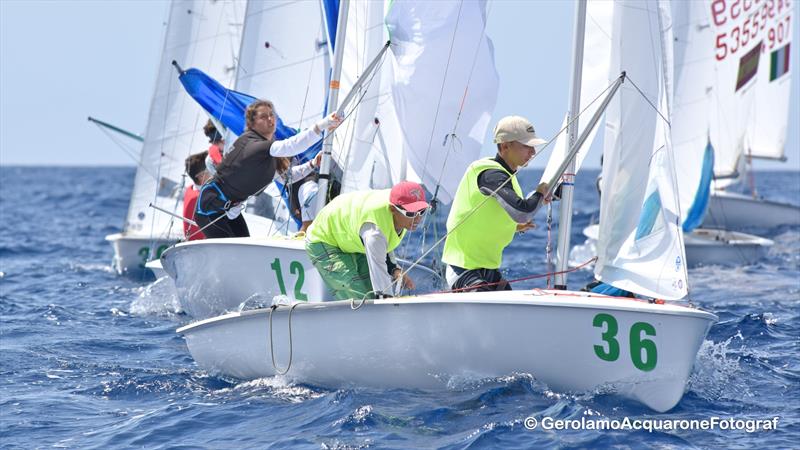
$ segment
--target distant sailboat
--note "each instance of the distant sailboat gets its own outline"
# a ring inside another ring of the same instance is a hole
[[[676,78],[676,104],[685,91],[695,102],[702,101],[706,104],[704,116],[694,115],[700,122],[693,124],[695,133],[710,141],[715,151],[713,191],[702,227],[731,230],[754,229],[765,231],[783,225],[800,225],[800,206],[761,198],[757,194],[752,172],[748,183],[748,170],[752,171],[751,159],[785,160],[785,144],[788,125],[791,79],[791,38],[793,2],[783,1],[758,2],[728,3],[706,0],[693,2],[673,2],[676,15],[676,52],[686,52],[694,56],[681,67],[694,75]],[[750,196],[737,193],[743,184],[749,184]]]
[[[681,87],[667,103],[671,105],[671,133],[675,158],[677,183],[686,257],[688,267],[713,264],[749,264],[761,259],[772,244],[771,240],[740,232],[702,228],[703,221],[707,214],[714,164],[714,149],[708,141],[708,113],[709,101],[704,80],[712,79],[710,61],[697,53],[706,50],[698,46],[677,46],[676,52],[665,57],[674,62],[674,73],[666,74],[668,83]],[[690,11],[705,10],[704,2],[675,2],[670,5],[673,11],[673,23],[670,29],[675,42],[679,43],[694,39],[699,34],[707,32],[707,28],[688,26],[684,24]],[[595,254],[598,234],[598,224],[587,226],[583,231],[586,241],[570,250],[570,266],[578,266]],[[592,41],[593,51],[584,55],[585,59],[604,61],[600,56],[609,51],[609,30],[599,30]],[[602,8],[595,7],[591,10],[593,27],[600,28],[612,26]],[[590,71],[582,83],[590,89],[598,84]],[[554,154],[559,154],[566,146],[565,138],[559,137]],[[581,107],[587,107],[591,98],[583,97]],[[544,175],[551,171],[552,161]],[[558,255],[564,254],[560,245]]]
[[[203,150],[208,144],[201,127],[207,118],[200,108],[184,95],[175,77],[171,62],[176,59],[204,66],[218,79],[228,83],[232,79],[236,48],[240,40],[240,30],[243,14],[243,4],[234,0],[223,0],[212,2],[201,0],[174,0],[170,7],[162,52],[141,153],[134,182],[134,187],[123,231],[106,237],[114,249],[113,265],[119,273],[141,272],[149,260],[159,257],[164,250],[183,236],[181,221],[148,207],[151,203],[166,210],[180,213],[182,207],[183,191],[187,184],[184,175],[184,159],[189,155]]]

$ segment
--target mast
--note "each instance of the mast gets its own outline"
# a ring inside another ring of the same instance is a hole
[[[576,142],[579,128],[579,120],[576,116],[580,113],[580,104],[585,26],[587,0],[578,0],[575,17],[573,60],[572,65],[573,69],[568,122],[568,147],[572,148]],[[557,259],[556,272],[565,272],[567,268],[570,240],[573,200],[574,183],[576,167],[575,158],[572,156],[566,170],[561,178],[561,199],[557,246]],[[555,274],[555,289],[565,290],[567,286],[567,273]]]
[[[341,69],[345,44],[345,38],[347,23],[347,17],[349,6],[349,0],[342,0],[339,5],[336,34],[334,45],[334,57],[332,65],[332,71],[329,89],[328,101],[326,111],[330,112],[337,111],[338,98],[340,82]],[[333,142],[333,134],[323,130],[325,134],[320,165],[319,186],[316,208],[318,212],[326,203],[330,175],[331,157]]]

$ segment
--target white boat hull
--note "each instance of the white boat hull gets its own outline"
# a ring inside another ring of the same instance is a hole
[[[442,294],[371,301],[354,311],[348,301],[297,304],[289,320],[289,306],[282,306],[273,313],[271,326],[269,309],[252,310],[209,319],[179,329],[197,365],[208,372],[245,380],[277,375],[269,345],[272,341],[277,369],[285,370],[291,354],[291,366],[286,376],[291,381],[331,387],[362,386],[397,388],[442,389],[459,382],[526,373],[558,391],[583,392],[603,387],[639,401],[659,412],[672,408],[682,396],[698,350],[708,330],[717,319],[713,314],[685,307],[582,293],[537,290],[494,293]],[[642,339],[652,341],[652,351],[641,350]],[[617,328],[611,339],[603,341],[603,334]]]
[[[163,268],[160,259],[155,259],[146,263],[144,266],[152,272],[156,279],[160,279],[168,276],[167,272]]]
[[[710,229],[697,229],[690,233],[684,233],[684,242],[686,253],[687,264],[690,268],[705,265],[730,265],[751,264],[765,257],[770,247],[774,244],[772,240],[745,233]],[[583,232],[587,239],[584,244],[575,246],[571,251],[569,264],[574,267],[584,263],[596,254],[596,245],[599,228],[596,224],[585,228]]]
[[[144,236],[133,236],[122,233],[116,233],[106,236],[105,240],[110,242],[114,250],[112,265],[118,274],[142,274],[153,275],[151,269],[147,267],[148,262],[158,259],[166,249],[178,241],[174,238],[163,238]],[[272,220],[247,213],[243,213],[252,236],[266,236],[273,235],[278,232]],[[156,278],[160,277],[156,273]]]
[[[702,225],[703,228],[710,228],[732,230],[738,230],[754,228],[769,229],[784,225],[800,225],[800,207],[784,203],[780,203],[745,195],[723,191],[716,191],[711,195],[708,210]]]
[[[118,274],[122,275],[127,274],[136,274],[149,273],[149,269],[145,266],[150,259],[151,255],[160,256],[160,254],[176,241],[172,239],[162,239],[143,237],[127,236],[122,233],[117,233],[106,236],[105,240],[110,242],[114,250],[114,255],[112,261],[112,266]]]
[[[771,240],[745,233],[721,230],[705,229],[697,229],[692,232],[684,234],[684,241],[686,249],[687,264],[691,267],[703,265],[728,265],[751,264],[765,257],[770,247],[775,243]]]
[[[306,254],[304,238],[273,237],[261,239],[253,238],[231,238],[186,242],[175,245],[162,254],[162,264],[164,269],[174,281],[182,311],[197,319],[203,319],[257,304],[270,305],[275,296],[286,296],[290,301],[331,300],[332,296]],[[429,292],[441,289],[440,278],[427,267],[415,266],[410,273],[420,292]]]

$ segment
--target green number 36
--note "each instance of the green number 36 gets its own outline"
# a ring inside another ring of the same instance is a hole
[[[633,365],[638,369],[644,371],[652,371],[657,365],[657,348],[655,342],[650,339],[643,338],[643,334],[647,336],[656,336],[656,330],[651,324],[644,322],[636,322],[631,327],[629,334],[630,352]],[[600,336],[606,345],[594,345],[594,352],[601,359],[607,361],[615,361],[619,358],[620,346],[616,338],[619,329],[617,320],[611,314],[601,313],[594,316],[593,327],[605,329]]]

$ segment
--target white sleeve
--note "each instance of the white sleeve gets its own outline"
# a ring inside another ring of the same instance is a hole
[[[205,165],[207,170],[211,175],[211,176],[215,176],[216,174],[216,167],[210,155],[206,157],[205,161]]]
[[[311,165],[313,159],[302,164],[291,166],[289,170],[290,174],[290,178],[292,182],[296,182],[304,178],[308,175],[314,170]]]
[[[278,140],[274,141],[270,148],[270,155],[276,157],[287,157],[294,156],[306,150],[318,141],[323,136],[316,134],[313,126],[299,132],[293,136],[282,140]]]
[[[381,293],[394,295],[392,284],[392,278],[388,271],[386,261],[388,242],[376,225],[372,223],[365,223],[361,228],[359,234],[364,243],[370,278],[376,297]]]

